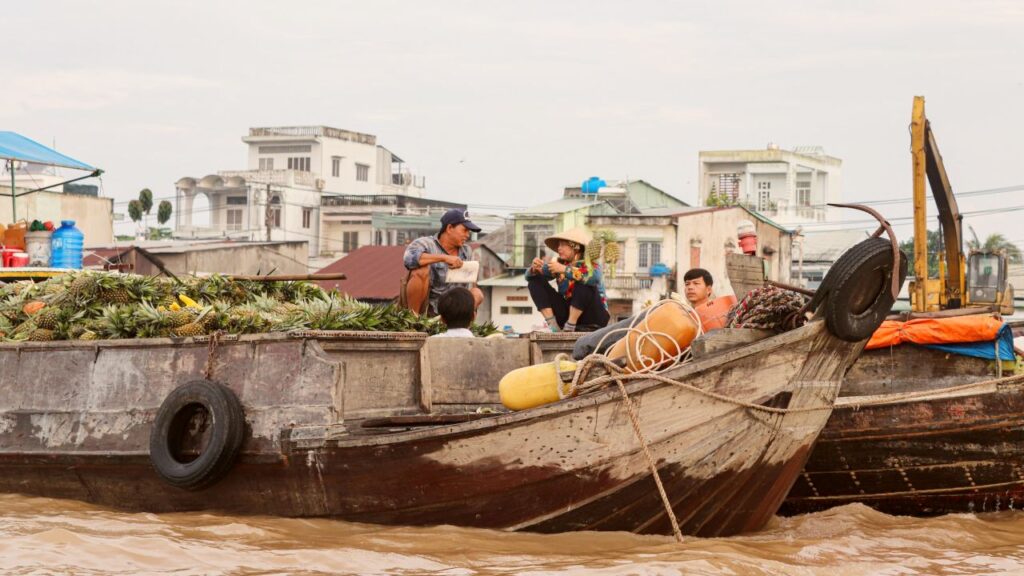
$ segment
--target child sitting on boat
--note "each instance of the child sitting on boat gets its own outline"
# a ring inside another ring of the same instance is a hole
[[[475,317],[475,300],[473,295],[468,289],[461,287],[452,287],[439,298],[437,306],[438,312],[441,319],[447,327],[447,331],[432,337],[454,337],[473,338],[474,334],[470,331],[470,326]]]

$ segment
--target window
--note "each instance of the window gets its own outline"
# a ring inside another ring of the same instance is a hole
[[[340,175],[341,157],[334,156],[336,157],[332,157],[332,177],[339,177]]]
[[[740,179],[738,174],[732,173],[728,174],[719,174],[717,192],[720,197],[735,200],[739,194],[739,185]]]
[[[242,228],[242,220],[243,210],[241,209],[235,208],[226,210],[226,229],[229,231],[240,231]]]
[[[510,302],[527,302],[529,301],[529,297],[524,295],[520,296],[509,296],[505,299]]]
[[[757,188],[759,191],[764,190],[770,190],[771,188],[771,182],[763,181],[759,182],[758,183]]]
[[[527,306],[501,306],[500,309],[500,313],[506,315],[528,315],[533,314],[535,308]]]
[[[758,199],[757,210],[762,212],[771,210],[771,197],[770,190],[764,189],[760,189],[758,195]]]
[[[288,157],[288,169],[305,172],[309,172],[311,164],[310,157]]]
[[[311,226],[311,219],[313,210],[310,208],[304,208],[302,214],[302,227],[305,229],[309,229]]]
[[[356,164],[356,180],[358,181],[367,182],[368,180],[369,166],[362,164]]]
[[[549,224],[525,224],[523,228],[524,260],[523,265],[528,267],[533,259],[539,257],[545,257],[547,250],[543,240],[547,237],[555,233],[554,226]]]
[[[796,181],[796,200],[797,206],[807,207],[811,206],[811,196],[810,181]]]
[[[638,248],[638,269],[645,271],[654,264],[660,261],[661,242],[647,241],[640,241]]]
[[[359,247],[358,236],[358,231],[347,231],[343,233],[342,251],[347,253],[355,250]]]
[[[259,170],[274,170],[274,158],[259,158]]]
[[[270,200],[270,204],[268,217],[270,221],[270,225],[274,228],[281,228],[282,215],[281,214],[281,200],[279,196],[275,196]]]
[[[226,198],[226,204],[229,205],[239,206],[243,206],[247,205],[247,198],[244,196],[230,196]]]

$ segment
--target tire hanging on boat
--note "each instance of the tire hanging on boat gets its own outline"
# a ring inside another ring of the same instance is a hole
[[[888,240],[881,238],[868,238],[844,253],[830,269],[812,301],[824,302],[824,313],[826,324],[831,333],[841,339],[853,342],[869,338],[890,312],[895,300],[890,290],[893,267],[892,246]],[[899,286],[903,284],[907,275],[907,256],[899,251]]]
[[[154,469],[169,485],[188,490],[198,490],[209,486],[220,480],[230,471],[238,457],[245,434],[245,419],[242,405],[232,390],[223,384],[207,380],[196,380],[182,385],[171,392],[160,406],[151,431],[149,456]],[[189,435],[202,427],[208,440],[197,456],[190,459],[184,457],[183,443]]]

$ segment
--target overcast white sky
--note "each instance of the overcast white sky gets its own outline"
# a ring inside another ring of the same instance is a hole
[[[0,73],[0,129],[14,130],[106,170],[104,192],[122,202],[149,186],[157,197],[172,197],[177,178],[245,167],[245,145],[239,140],[249,126],[321,124],[370,133],[427,178],[429,196],[479,206],[524,206],[557,198],[562,187],[595,175],[608,179],[641,178],[689,202],[696,202],[697,152],[703,149],[761,148],[771,140],[786,148],[815,143],[842,160],[845,201],[910,197],[909,120],[913,95],[923,94],[955,191],[1024,184],[1021,137],[1024,130],[1024,1],[661,2],[497,2],[109,1],[101,2],[26,2],[4,8]],[[966,218],[982,234],[999,230],[1024,245],[1023,212]],[[962,199],[961,211],[1024,205],[1024,191]],[[884,206],[887,216],[908,216],[910,203]]]

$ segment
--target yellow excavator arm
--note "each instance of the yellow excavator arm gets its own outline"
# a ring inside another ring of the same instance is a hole
[[[912,311],[927,312],[975,305],[989,307],[1007,314],[1013,313],[1013,289],[1008,284],[1007,256],[1003,253],[973,251],[966,262],[963,249],[962,220],[935,138],[925,113],[925,97],[915,96],[911,124],[911,144],[913,172],[914,241],[914,280],[910,285]],[[932,192],[942,233],[943,249],[939,256],[938,278],[930,278],[928,270],[927,212],[926,180]]]

